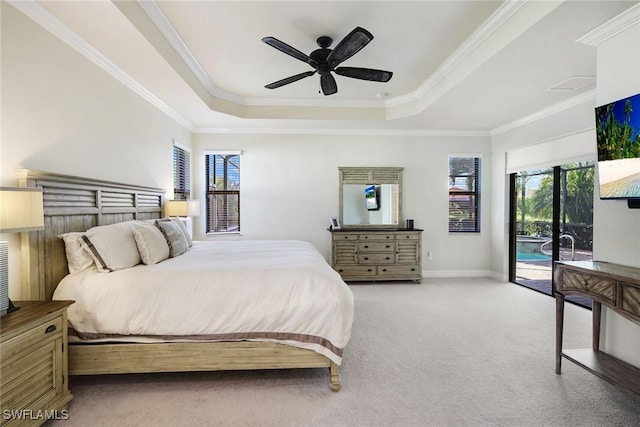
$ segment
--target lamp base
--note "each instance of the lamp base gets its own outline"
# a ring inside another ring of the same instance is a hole
[[[16,311],[20,309],[20,307],[15,306],[11,300],[9,298],[8,301],[8,309],[0,311],[0,316],[5,316],[3,315],[9,314]]]

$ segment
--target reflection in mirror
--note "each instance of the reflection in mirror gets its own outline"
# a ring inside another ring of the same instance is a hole
[[[343,221],[343,225],[399,225],[399,184],[344,184],[342,193]]]

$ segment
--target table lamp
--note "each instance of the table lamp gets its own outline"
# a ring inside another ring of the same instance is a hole
[[[168,200],[165,205],[165,215],[169,217],[178,217],[183,218],[186,226],[190,234],[192,235],[192,225],[190,217],[199,216],[200,208],[198,200]]]
[[[40,230],[44,230],[43,201],[43,194],[41,190],[30,188],[0,187],[0,233],[10,233]],[[9,252],[8,241],[0,241],[0,316],[18,309],[13,305],[9,298],[8,288],[9,286]]]

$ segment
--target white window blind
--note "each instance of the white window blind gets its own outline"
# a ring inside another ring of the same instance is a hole
[[[240,231],[240,154],[236,152],[229,153],[205,153],[205,175],[207,191],[206,200],[206,233],[231,233]]]
[[[173,147],[173,167],[174,189],[174,200],[186,200],[190,198],[190,156],[191,154],[187,149],[174,144]]]

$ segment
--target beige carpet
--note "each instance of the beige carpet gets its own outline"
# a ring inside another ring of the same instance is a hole
[[[352,284],[356,302],[356,315],[351,342],[346,351],[341,371],[343,387],[337,394],[329,391],[327,371],[321,370],[187,373],[85,377],[72,377],[70,383],[74,399],[70,404],[70,419],[49,423],[58,426],[456,426],[640,426],[640,401],[565,360],[561,376],[554,374],[555,301],[551,298],[516,285],[484,279],[426,279],[422,283]],[[591,312],[568,303],[565,324],[565,348],[590,347]]]

